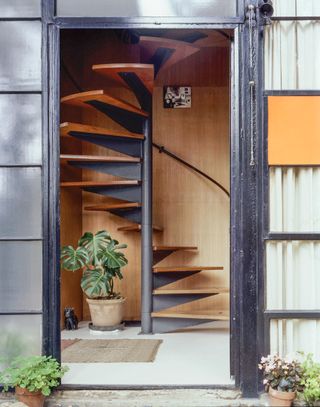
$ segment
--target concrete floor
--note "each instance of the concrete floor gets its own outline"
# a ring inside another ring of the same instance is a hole
[[[62,339],[118,339],[141,339],[162,339],[164,343],[160,345],[156,359],[153,363],[106,363],[68,364],[70,369],[63,379],[62,384],[121,386],[192,386],[233,385],[233,381],[230,377],[229,370],[229,331],[225,324],[216,322],[204,324],[191,330],[165,334],[147,335],[139,336],[140,327],[128,327],[124,330],[111,333],[93,333],[88,329],[87,323],[81,322],[77,331],[63,331],[61,335]]]

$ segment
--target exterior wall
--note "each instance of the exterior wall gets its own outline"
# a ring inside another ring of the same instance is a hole
[[[269,231],[272,235],[266,245],[266,291],[270,352],[285,355],[299,351],[312,352],[316,358],[320,360],[320,311],[319,292],[320,288],[319,267],[319,218],[320,214],[319,199],[320,184],[319,169],[320,157],[318,143],[320,76],[318,72],[319,60],[320,21],[312,20],[313,16],[320,16],[320,4],[318,0],[274,0],[275,14],[279,19],[266,29],[265,42],[265,86],[267,91],[277,91],[268,97],[269,163],[269,203],[270,208]],[[281,17],[292,17],[296,20],[281,21]],[[272,98],[279,106],[275,114]],[[274,132],[277,120],[280,127]],[[298,20],[303,16],[305,20]]]
[[[216,24],[215,28],[223,27],[232,29],[236,31],[234,68],[236,79],[234,83],[236,99],[232,101],[233,133],[236,137],[242,132],[243,137],[233,140],[232,153],[237,162],[233,164],[231,180],[234,193],[234,215],[232,219],[233,252],[235,277],[234,284],[238,292],[234,292],[236,311],[234,320],[235,328],[233,337],[237,345],[233,352],[236,356],[237,362],[234,372],[245,395],[256,395],[258,382],[256,361],[258,345],[257,309],[258,301],[257,276],[259,272],[257,250],[259,228],[256,215],[257,205],[257,169],[249,166],[250,148],[249,143],[241,142],[250,138],[249,107],[247,101],[250,95],[249,84],[249,44],[248,25],[244,23],[244,4],[249,5],[249,0],[237,0],[240,7],[239,14],[224,18],[212,8],[203,10],[201,16],[175,19],[164,21],[168,26],[168,22]],[[41,202],[39,179],[44,170],[43,186],[47,188],[47,163],[40,159],[37,163],[30,158],[17,168],[16,160],[19,155],[13,154],[12,162],[4,164],[3,179],[7,182],[1,182],[0,198],[7,205],[1,205],[6,233],[9,233],[0,242],[37,243],[37,253],[28,247],[25,251],[35,263],[28,267],[29,273],[36,272],[40,284],[42,272],[41,267],[42,259],[35,261],[37,257],[35,253],[46,254],[43,237],[52,237],[50,249],[51,257],[45,259],[44,277],[50,276],[50,287],[47,282],[43,285],[46,289],[44,297],[50,303],[52,312],[59,296],[57,282],[59,274],[55,267],[48,269],[48,264],[55,264],[55,246],[58,242],[52,230],[43,232],[40,212]],[[40,0],[0,0],[0,27],[1,35],[4,70],[0,73],[0,78],[5,77],[0,87],[5,96],[16,90],[18,96],[23,90],[27,96],[39,95],[44,103],[43,113],[47,114],[47,95],[41,86],[40,73],[41,26],[40,11]],[[10,339],[20,339],[19,332],[24,331],[23,341],[29,335],[29,343],[36,345],[32,348],[25,343],[15,345],[14,350],[23,350],[27,353],[41,351],[41,326],[42,314],[49,312],[41,306],[42,293],[39,284],[38,289],[32,284],[33,293],[24,289],[20,291],[31,293],[28,298],[39,299],[39,304],[30,304],[19,291],[18,297],[23,303],[17,311],[12,311],[13,305],[8,302],[0,316],[5,335],[0,348],[7,351],[14,342]],[[109,24],[99,13],[100,20],[65,20],[61,18],[53,21],[50,40],[57,39],[59,28],[83,27],[90,28],[104,28]],[[43,326],[51,325],[44,334],[44,347],[59,356],[57,316],[53,312]],[[50,189],[53,210],[44,212],[46,219],[45,226],[49,217],[53,226],[57,209],[57,179],[54,179]],[[22,123],[19,117],[22,109],[10,110],[11,114],[16,116],[14,134],[16,140],[20,123],[24,134],[30,115]],[[21,248],[14,247],[11,257],[18,261],[18,254],[24,254]],[[159,28],[158,21],[151,17],[147,22],[151,26]],[[47,151],[46,137],[38,136],[39,146],[43,143],[46,147],[43,151]],[[9,265],[14,277],[18,267],[10,260]],[[52,59],[54,53],[58,54],[57,46],[59,42],[52,42]],[[26,269],[27,255],[21,256],[21,263]],[[53,6],[54,0],[43,0],[43,5]],[[16,196],[17,190],[22,191],[23,202]],[[58,96],[54,94],[51,101],[58,105]],[[255,29],[254,39],[257,44],[259,31]],[[7,136],[6,132],[1,134],[1,145]],[[16,286],[19,279],[15,279],[13,291],[18,291]],[[5,277],[1,276],[1,282],[7,280],[7,275],[1,270]],[[52,21],[52,16],[45,13],[44,17]],[[56,113],[56,107],[52,106],[50,114]],[[19,211],[24,213],[22,220],[17,215]],[[54,140],[56,129],[50,132]],[[133,27],[131,20],[125,27]],[[42,196],[46,206],[47,196]],[[34,181],[28,184],[32,174]],[[13,225],[15,220],[20,220],[19,224]],[[238,90],[241,86],[240,101]],[[57,84],[53,80],[52,89]],[[5,156],[10,160],[10,153]],[[18,21],[10,21],[16,17]],[[252,0],[256,5],[258,0]],[[40,110],[37,119],[41,117]],[[51,128],[57,123],[51,123]],[[31,190],[30,184],[36,190]],[[47,124],[41,126],[46,129]],[[14,143],[10,143],[11,150]],[[9,250],[5,253],[9,257]],[[44,57],[43,64],[47,63]]]
[[[17,354],[40,353],[42,346],[42,259],[43,255],[42,208],[42,125],[41,118],[42,112],[41,48],[42,44],[41,5],[39,0],[14,0],[10,1],[0,0],[0,57],[1,61],[0,80],[0,238],[0,255],[1,259],[0,278],[0,324],[1,328],[0,349],[0,356],[13,356]]]

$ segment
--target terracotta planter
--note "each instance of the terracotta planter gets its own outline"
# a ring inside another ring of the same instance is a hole
[[[108,327],[118,325],[122,322],[123,317],[124,313],[124,308],[125,298],[109,300],[96,300],[86,298],[87,302],[89,306],[91,316],[92,324],[99,327]]]
[[[274,406],[279,407],[286,406],[290,407],[291,406],[293,401],[296,397],[296,393],[294,392],[288,392],[278,391],[271,388],[269,388],[269,396],[270,406]]]
[[[25,404],[29,407],[43,407],[44,405],[45,396],[40,392],[31,392],[24,388],[18,387],[15,388],[15,392],[17,400]]]

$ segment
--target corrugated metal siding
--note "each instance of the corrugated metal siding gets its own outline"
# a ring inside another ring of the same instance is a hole
[[[272,167],[269,174],[270,180],[270,230],[273,232],[320,232],[320,168],[316,167]]]
[[[320,298],[319,294],[320,290],[320,241],[275,241],[267,243],[267,310],[311,310],[320,309]]]
[[[318,70],[320,59],[320,21],[275,21],[265,31],[265,88],[269,90],[311,90],[320,89],[320,77]],[[320,288],[320,241],[268,241],[266,251],[267,309],[272,310],[320,310],[319,292]],[[283,168],[270,168],[270,231],[275,232],[320,232],[320,168],[287,167]],[[270,351],[284,356],[298,351],[311,352],[320,360],[320,320],[292,319],[270,320]],[[320,16],[320,2],[316,0],[274,0],[275,16]]]
[[[270,328],[271,336],[270,349],[271,353],[276,353],[283,356],[295,354],[297,350],[304,352],[305,354],[312,353],[316,360],[320,361],[320,320],[292,319],[294,320],[272,320]]]
[[[320,21],[275,21],[266,29],[265,36],[265,88],[274,90],[291,89],[320,89],[320,77],[318,67],[320,64]]]

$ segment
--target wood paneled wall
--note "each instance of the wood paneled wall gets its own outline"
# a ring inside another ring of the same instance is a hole
[[[173,245],[198,245],[198,252],[177,252],[164,260],[160,265],[223,266],[225,271],[207,271],[172,284],[172,287],[181,288],[216,286],[229,286],[229,198],[212,183],[171,158],[154,150],[154,204],[153,208],[155,223],[164,227],[163,236],[156,236],[158,242]],[[176,154],[208,174],[229,189],[229,151],[228,120],[229,92],[227,87],[192,87],[192,109],[163,109],[161,104],[162,88],[156,87],[154,93],[154,140]],[[211,309],[213,307],[228,309],[228,295],[223,294],[219,296],[178,307],[186,311]]]
[[[82,234],[82,191],[74,189],[61,189],[60,198],[60,245],[76,245],[79,238]],[[61,327],[64,327],[64,307],[73,307],[80,321],[83,317],[82,306],[82,291],[80,286],[80,282],[82,273],[80,271],[73,273],[69,271],[61,270],[61,300],[60,304],[61,310]],[[80,44],[74,43],[72,37],[63,35],[61,54],[65,63],[75,76],[76,80],[81,77],[80,61],[82,60],[81,49]],[[60,138],[60,152],[66,154],[81,154],[82,146],[77,140]],[[82,171],[70,166],[62,165],[60,169],[60,177],[61,181],[74,180],[79,180],[82,176]],[[78,110],[73,108],[62,106],[60,114],[61,118],[61,122],[66,121],[77,121],[82,120]],[[75,92],[74,86],[62,68],[61,73],[61,84],[60,91],[62,96]]]
[[[229,50],[225,48],[203,48],[200,52],[179,63],[160,74],[157,79],[153,99],[153,118],[154,140],[207,173],[229,189],[230,160],[229,149],[229,115],[228,60]],[[200,248],[197,253],[177,253],[164,260],[162,265],[198,265],[207,266],[222,265],[225,271],[209,271],[175,284],[183,287],[229,285],[229,201],[226,195],[210,182],[168,157],[154,150],[154,201],[153,210],[154,224],[164,227],[164,233],[154,233],[154,242],[175,245],[196,245]],[[121,44],[113,32],[102,31],[87,32],[82,39],[82,70],[80,80],[84,90],[104,88],[113,95],[137,104],[134,98],[128,90],[116,88],[102,77],[91,72],[91,64],[114,62],[139,62],[140,58],[139,46]],[[123,219],[107,213],[82,211],[82,231],[94,231],[106,229],[121,242],[129,244],[126,252],[129,262],[124,271],[125,278],[117,287],[127,299],[125,315],[126,320],[140,320],[140,233],[117,232],[117,227],[130,224]],[[192,85],[192,109],[164,109],[162,85]],[[187,310],[193,309],[228,308],[228,295],[221,295],[213,298],[197,301],[179,308]],[[86,110],[81,111],[81,122],[117,129],[118,125],[99,112]],[[103,148],[82,142],[82,154],[119,155]],[[82,192],[82,207],[89,204],[110,201],[108,197]],[[86,170],[82,170],[83,180],[105,180],[113,177]],[[90,319],[87,308],[84,302],[83,319]]]

